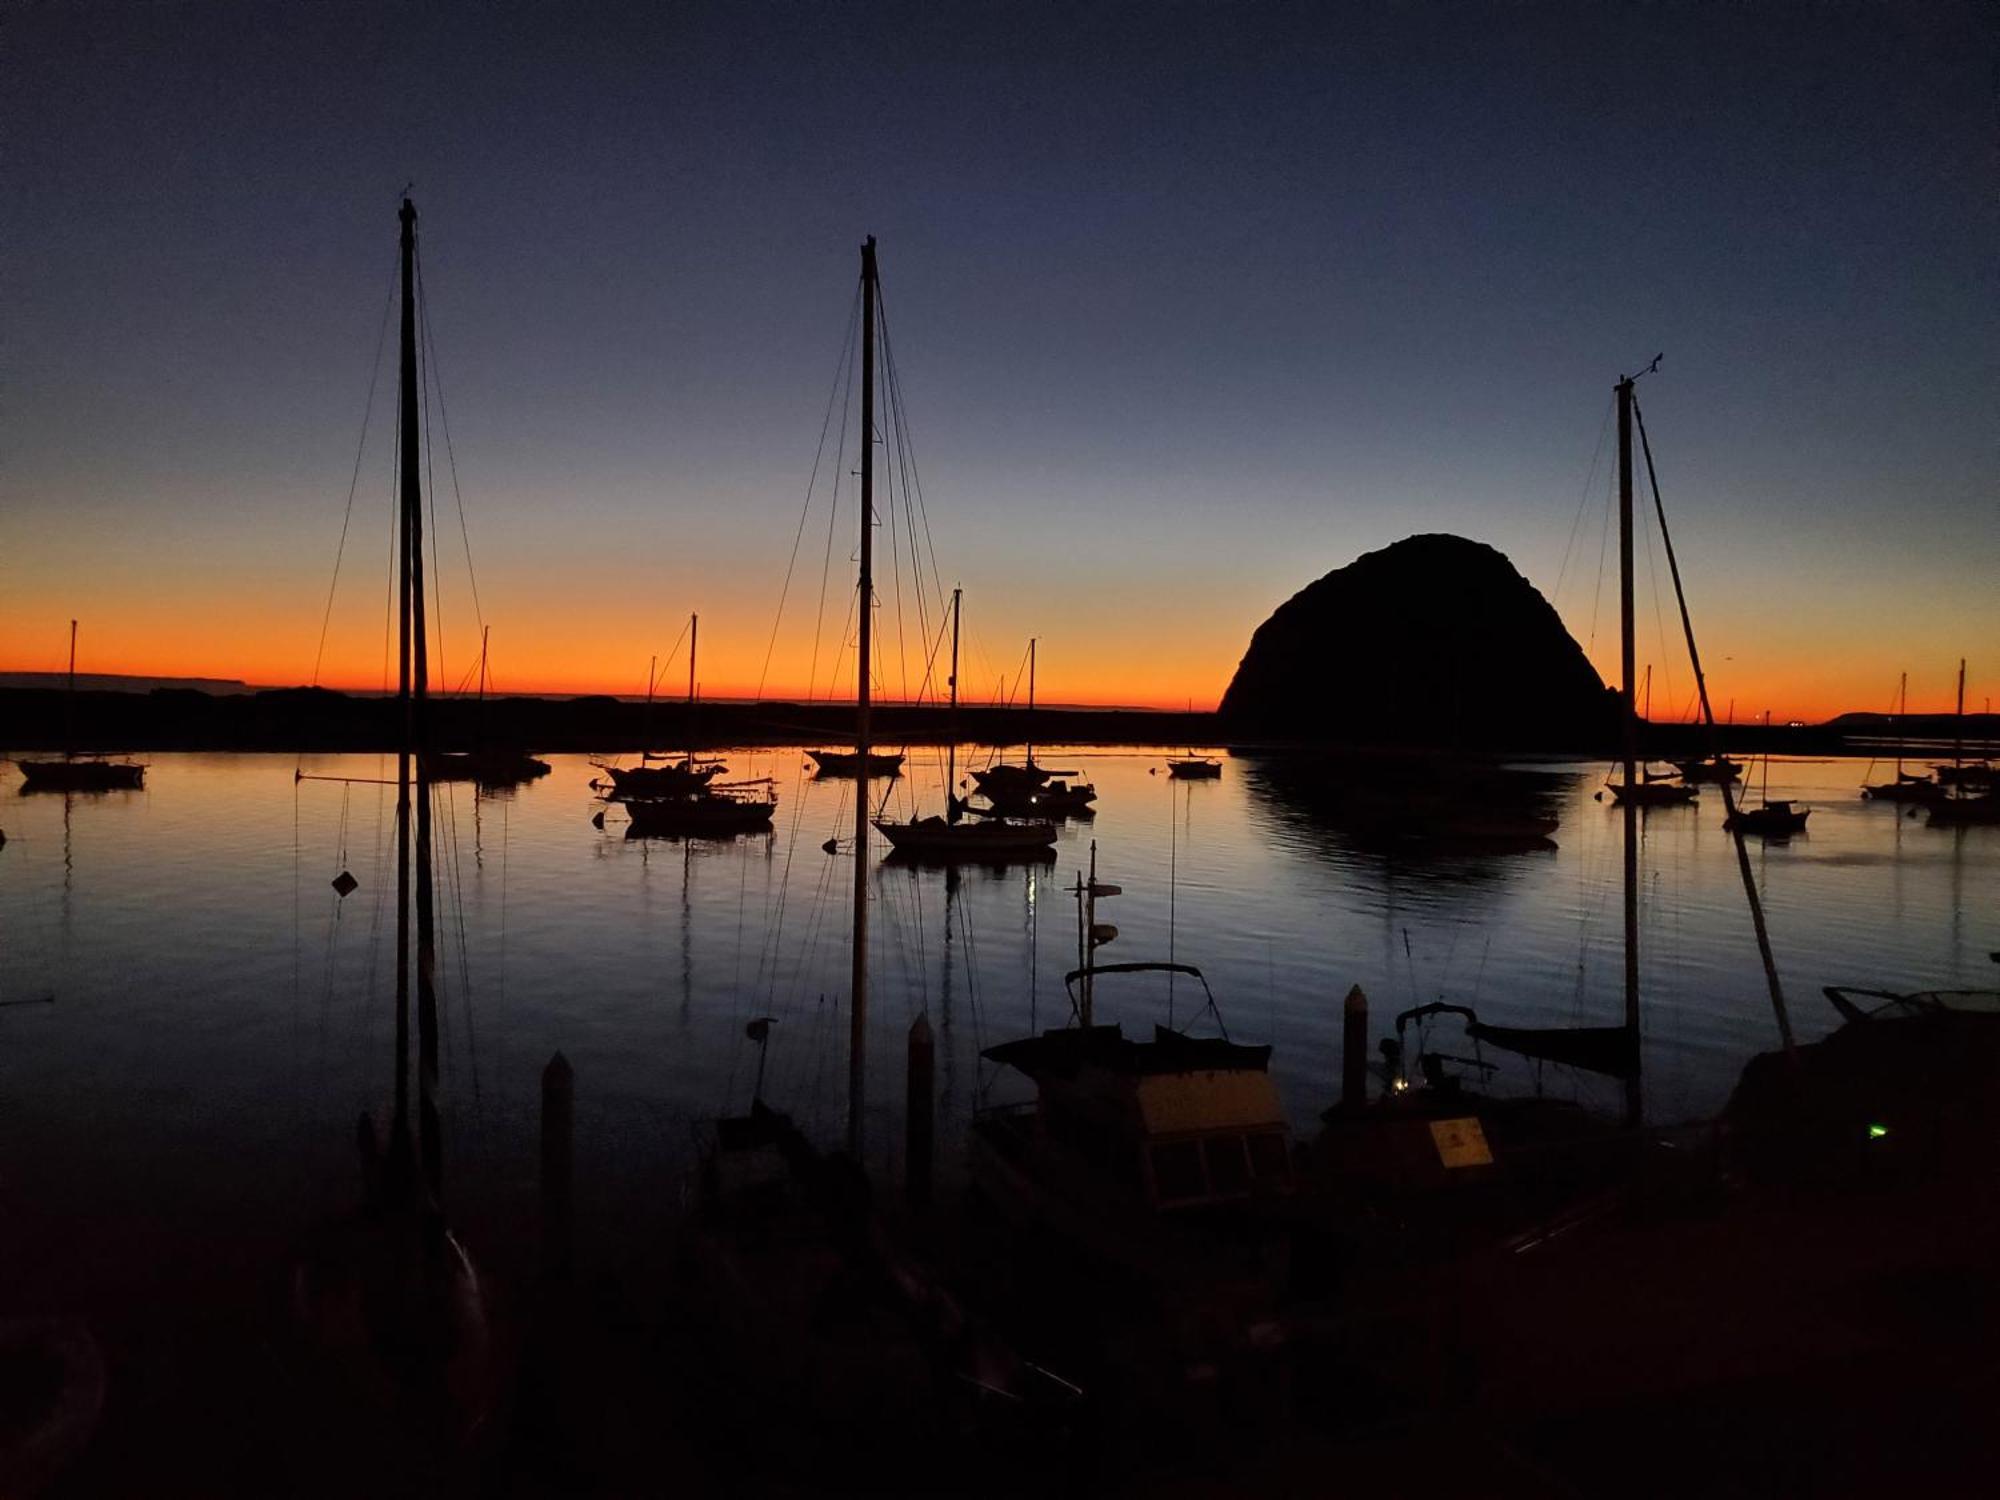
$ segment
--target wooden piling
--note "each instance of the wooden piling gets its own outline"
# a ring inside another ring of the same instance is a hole
[[[1368,1000],[1358,983],[1347,994],[1343,1009],[1342,1108],[1350,1113],[1364,1108],[1367,1102]]]
[[[907,1048],[907,1080],[905,1158],[906,1196],[912,1208],[923,1209],[931,1203],[934,1144],[934,1045],[932,1031],[926,1015],[920,1014],[909,1028]]]
[[[540,1182],[543,1271],[550,1276],[566,1274],[571,1265],[573,1230],[573,1069],[563,1054],[558,1050],[544,1069],[541,1080]]]

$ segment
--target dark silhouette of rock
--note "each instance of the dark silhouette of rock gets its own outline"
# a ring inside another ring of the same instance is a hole
[[[1285,602],[1257,629],[1219,708],[1230,734],[1310,742],[1415,745],[1451,748],[1599,748],[1616,734],[1616,700],[1547,602],[1498,549],[1445,533],[1412,536],[1325,575]]]

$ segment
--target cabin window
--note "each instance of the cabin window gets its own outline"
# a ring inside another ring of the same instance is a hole
[[[1151,1148],[1153,1175],[1157,1199],[1162,1202],[1199,1198],[1205,1195],[1206,1187],[1198,1144],[1192,1140],[1157,1144]]]
[[[1247,1136],[1253,1178],[1261,1182],[1277,1182],[1287,1177],[1288,1155],[1284,1135],[1273,1133]]]
[[[1203,1143],[1208,1176],[1212,1192],[1218,1196],[1236,1196],[1247,1192],[1249,1185],[1249,1168],[1242,1137],[1232,1135],[1206,1138]]]

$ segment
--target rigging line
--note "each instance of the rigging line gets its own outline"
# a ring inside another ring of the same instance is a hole
[[[934,594],[942,603],[941,570],[938,568],[923,495],[914,437],[910,432],[899,367],[893,354],[886,314],[886,302],[878,285],[877,302],[886,371],[897,430],[908,455],[906,486],[914,492],[918,513],[922,520],[922,531],[929,556]]]
[[[380,690],[383,695],[388,695],[393,626],[397,593],[397,571],[401,531],[397,487],[400,468],[401,420],[395,423],[389,491],[390,536],[384,595],[383,663]]]
[[[468,530],[454,451],[449,432],[448,414],[443,393],[441,371],[436,360],[434,342],[428,321],[428,300],[424,285],[420,243],[415,258],[416,278],[419,292],[418,311],[424,343],[428,352],[428,363],[437,390],[440,426],[447,447],[448,469],[453,484],[470,590],[475,609],[475,620],[483,634],[485,624],[470,547]],[[435,526],[435,507],[433,503],[433,522]]]
[[[1783,1049],[1794,1070],[1799,1064],[1786,1002],[1770,942],[1761,900],[1748,857],[1746,835],[1735,815],[1735,797],[1729,781],[1718,783],[1729,821],[1738,825],[1731,830],[1739,869]],[[1667,524],[1650,444],[1636,398],[1632,404],[1664,545],[1666,551],[1691,662],[1709,734],[1711,755],[1716,753],[1717,737],[1713,712]]]
[[[1600,549],[1588,640],[1587,653],[1594,648],[1602,599],[1605,571],[1605,557],[1612,528],[1611,517],[1616,500],[1612,491],[1615,487],[1615,479],[1608,483],[1604,515],[1600,535]]]
[[[430,370],[428,340],[421,340],[418,347],[418,367],[419,389],[423,413],[423,454],[425,470],[425,483],[430,509],[428,541],[431,547],[429,588],[436,630],[434,646],[436,663],[431,679],[440,686],[447,680],[442,598],[445,591],[436,510],[436,486],[434,472],[433,426],[430,417]]]
[[[389,290],[386,297],[373,360],[360,437],[350,479],[343,519],[310,685],[318,685],[342,561],[362,465],[386,339],[386,332],[394,305],[398,271],[392,268]]]
[[[1666,679],[1666,692],[1669,703],[1673,700],[1674,688],[1670,656],[1667,646],[1657,569],[1657,556],[1651,520],[1641,509],[1641,524],[1646,543],[1649,583],[1656,616],[1657,641],[1662,672]]]
[[[806,523],[808,519],[836,399],[841,395],[846,377],[846,370],[853,356],[855,326],[858,321],[861,299],[861,287],[857,283],[839,353],[798,523],[781,590],[780,599],[754,699],[761,701],[783,616]]]
[[[1615,398],[1606,402],[1593,454],[1566,544],[1552,598],[1559,598],[1574,544],[1577,538],[1601,459],[1615,409]]]
[[[807,690],[807,701],[812,702],[817,689],[817,664],[822,646],[827,596],[835,547],[834,543],[839,514],[839,499],[845,474],[845,444],[849,431],[853,391],[857,378],[851,340],[845,376],[836,376],[841,394],[841,416],[836,432],[836,461],[833,469],[825,544]],[[831,667],[830,678],[837,675],[837,667]],[[858,324],[858,309],[850,328]]]

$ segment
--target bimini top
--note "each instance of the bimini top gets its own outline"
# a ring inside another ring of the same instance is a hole
[[[1233,1043],[1222,1037],[1191,1037],[1157,1024],[1150,1043],[1126,1039],[1119,1024],[1083,1028],[1063,1028],[996,1045],[981,1052],[984,1058],[1016,1068],[1035,1081],[1071,1079],[1088,1069],[1129,1077],[1198,1072],[1267,1072],[1271,1047]]]

